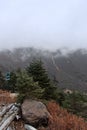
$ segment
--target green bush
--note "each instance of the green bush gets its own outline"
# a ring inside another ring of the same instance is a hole
[[[27,71],[22,71],[19,73],[17,73],[17,80],[16,87],[17,85],[17,90],[19,93],[19,98],[18,96],[19,99],[23,97],[24,98],[41,98],[43,94],[44,90],[44,88],[43,90],[40,86],[39,88],[38,82],[34,82],[32,77],[29,77],[27,73],[25,72]]]
[[[37,60],[30,63],[30,64],[26,69],[29,76],[32,76],[34,81],[39,83],[37,84],[43,89],[44,89],[43,99],[49,100],[50,99],[54,99],[55,97],[56,88],[51,82],[51,80],[50,80],[46,70],[45,69],[43,65],[43,63],[41,60]]]

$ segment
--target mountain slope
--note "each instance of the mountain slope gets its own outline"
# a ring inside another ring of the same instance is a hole
[[[34,59],[40,58],[44,62],[44,66],[45,66],[48,72],[50,77],[54,80],[59,87],[64,88],[75,89],[80,90],[86,92],[87,92],[87,50],[80,49],[72,52],[63,53],[62,50],[58,50],[54,52],[49,51],[47,50],[43,50],[32,48],[17,48],[15,49],[10,51],[10,50],[1,51],[0,54],[0,70],[5,74],[6,72],[15,70],[19,68],[23,68],[22,69],[26,68],[27,65]]]

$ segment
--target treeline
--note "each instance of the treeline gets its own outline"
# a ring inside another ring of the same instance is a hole
[[[55,79],[57,81],[56,83],[57,85],[63,87],[61,88],[66,88],[70,89],[79,90],[85,92],[87,92],[87,50],[83,49],[79,49],[75,51],[71,51],[58,49],[54,51],[53,51],[38,49],[32,47],[29,47],[25,48],[17,48],[12,50],[8,50],[0,51],[0,71],[1,69],[3,73],[10,71],[10,72],[14,70],[14,71],[18,69],[19,68],[23,69],[33,60],[31,59],[37,58],[41,58],[49,75],[51,79]],[[59,71],[56,69],[59,68]],[[56,63],[56,68],[55,66]]]
[[[7,76],[5,77],[1,72],[0,75],[0,88],[4,90],[4,89],[8,90],[12,92],[18,92],[20,96],[24,98],[24,97],[27,98],[39,98],[44,99],[42,98],[49,100],[47,99],[52,99],[57,98],[54,96],[56,96],[55,94],[57,87],[54,86],[49,77],[45,69],[41,60],[36,60],[32,62],[31,62],[29,66],[24,69],[18,69],[17,71],[13,72],[9,72]]]
[[[37,99],[41,100],[45,102],[50,100],[54,100],[61,106],[67,109],[68,111],[83,117],[86,119],[87,117],[87,95],[79,92],[77,91],[71,91],[71,93],[65,93],[63,89],[60,89],[61,87],[56,86],[56,84],[55,80],[52,81],[49,77],[47,72],[42,61],[40,60],[34,60],[24,69],[19,69],[16,71],[7,73],[6,77],[5,75],[3,75],[0,71],[0,87],[1,89],[19,93],[18,100],[18,102],[22,102],[25,98],[33,99]]]

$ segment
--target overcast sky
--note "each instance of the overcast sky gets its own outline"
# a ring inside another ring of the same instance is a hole
[[[86,47],[87,49],[87,0],[0,0],[0,49],[6,48],[10,48],[22,46],[32,46],[44,48],[54,49],[64,47],[77,48]]]

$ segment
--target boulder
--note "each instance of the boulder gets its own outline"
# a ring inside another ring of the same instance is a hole
[[[27,123],[35,127],[43,126],[47,126],[48,125],[48,121],[50,117],[50,115],[48,111],[47,110],[46,106],[41,102],[33,100],[25,100],[22,105],[22,116],[26,123]]]

